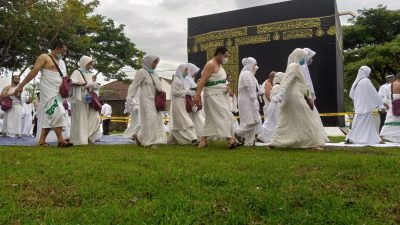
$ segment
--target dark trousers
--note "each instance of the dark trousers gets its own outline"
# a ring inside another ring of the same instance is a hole
[[[103,135],[109,135],[109,127],[110,119],[107,119],[103,120]]]
[[[384,112],[379,112],[380,116],[380,122],[379,133],[384,125],[384,121],[385,123],[387,113],[386,112],[382,113]]]

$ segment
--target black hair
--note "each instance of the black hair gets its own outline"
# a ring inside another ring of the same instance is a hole
[[[224,53],[229,52],[227,48],[223,46],[220,46],[216,48],[214,55],[214,57],[218,55],[219,54],[226,54]]]
[[[57,48],[63,48],[65,45],[66,47],[65,43],[60,40],[56,40],[53,44],[52,46],[52,50],[55,50]]]

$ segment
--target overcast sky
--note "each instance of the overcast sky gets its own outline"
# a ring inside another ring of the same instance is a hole
[[[126,25],[125,32],[128,37],[136,44],[138,48],[146,52],[155,54],[161,56],[161,62],[158,69],[173,69],[179,64],[187,61],[186,41],[187,35],[187,18],[228,11],[262,5],[279,2],[283,0],[219,0],[215,1],[205,0],[139,0],[100,0],[101,4],[97,9],[97,13],[104,15],[114,20],[118,23]],[[391,9],[400,9],[400,0],[338,0],[338,5],[339,11],[352,11],[356,12],[358,9],[375,7],[379,4],[387,5]],[[345,16],[342,20],[344,22],[347,20]]]
[[[161,57],[161,62],[158,69],[163,70],[175,70],[178,64],[186,62],[187,58],[186,42],[187,34],[187,18],[228,11],[279,2],[283,0],[219,0],[215,1],[207,0],[108,0],[100,0],[100,6],[96,9],[96,13],[109,17],[119,24],[125,24],[125,34],[136,44],[137,48],[149,53],[155,54]],[[339,11],[352,11],[356,12],[358,9],[375,7],[379,4],[386,5],[390,9],[400,9],[400,0],[337,0]],[[11,79],[7,78],[5,79],[0,79],[0,88],[9,83]],[[347,17],[342,17],[342,23],[346,21]],[[133,72],[128,75],[132,76]]]

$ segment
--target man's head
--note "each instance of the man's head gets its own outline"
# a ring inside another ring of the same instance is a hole
[[[276,73],[275,71],[271,71],[268,76],[268,80],[272,81],[270,82],[273,83]]]
[[[59,60],[63,58],[67,55],[67,49],[68,51],[67,47],[62,41],[58,40],[53,43],[52,50],[55,54],[57,59]]]
[[[385,77],[386,83],[388,83],[388,84],[393,82],[396,78],[395,75],[391,75],[393,74],[389,75]]]
[[[215,51],[214,56],[215,60],[220,64],[226,64],[228,61],[229,56],[230,56],[229,52],[227,48],[223,46],[219,46],[221,47],[217,47]]]
[[[12,78],[12,84],[14,85],[18,85],[20,82],[20,77],[17,75],[13,75]]]

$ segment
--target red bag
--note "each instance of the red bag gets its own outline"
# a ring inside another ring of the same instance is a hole
[[[165,111],[166,107],[166,93],[163,91],[158,91],[155,85],[154,79],[153,78],[151,74],[149,73],[150,76],[156,89],[155,100],[155,106],[157,111]]]
[[[188,112],[192,112],[193,106],[193,100],[191,96],[190,95],[186,95],[186,111]]]
[[[102,106],[100,102],[100,100],[96,92],[91,92],[92,98],[92,105],[94,109],[95,110],[100,112],[102,108]]]
[[[67,98],[69,95],[72,85],[72,81],[67,75],[66,77],[62,77],[62,82],[60,88],[60,94],[62,98]]]
[[[165,111],[166,105],[166,93],[163,91],[156,91],[155,100],[155,106],[157,111]]]
[[[391,90],[392,106],[392,112],[394,116],[400,116],[400,99],[398,99],[394,100],[393,97],[393,83],[391,86]]]
[[[12,99],[8,97],[6,98],[5,98],[0,102],[1,108],[2,110],[6,112],[7,111],[11,109],[12,109]]]
[[[62,79],[62,82],[59,91],[62,98],[66,98],[68,97],[70,92],[72,88],[72,80],[67,76],[64,77],[58,65],[50,54],[48,54],[49,56],[52,60]]]

